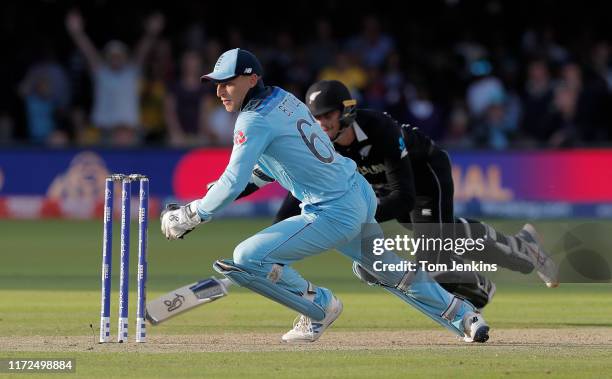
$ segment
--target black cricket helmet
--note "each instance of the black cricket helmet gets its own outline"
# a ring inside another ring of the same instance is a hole
[[[340,123],[342,128],[349,126],[355,120],[356,114],[356,100],[352,98],[349,90],[342,82],[335,80],[322,80],[311,85],[306,94],[306,104],[310,111],[315,116],[319,116],[337,109],[341,112],[340,119]]]

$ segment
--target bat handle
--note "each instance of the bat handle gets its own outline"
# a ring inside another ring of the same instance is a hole
[[[223,279],[219,279],[219,280],[226,289],[230,287],[233,283],[232,281],[226,278],[221,278]]]

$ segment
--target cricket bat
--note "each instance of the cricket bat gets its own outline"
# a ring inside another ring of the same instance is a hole
[[[228,279],[218,279],[212,277],[188,285],[177,289],[147,303],[146,308],[146,318],[152,325],[156,325],[165,321],[170,318],[185,312],[201,305],[209,303],[228,295],[228,287],[233,283]]]

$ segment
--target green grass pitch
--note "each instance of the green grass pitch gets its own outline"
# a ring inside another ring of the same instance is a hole
[[[463,344],[418,312],[380,289],[366,286],[353,277],[348,260],[336,252],[328,252],[295,265],[308,280],[333,290],[345,303],[344,313],[320,341],[308,347],[287,346],[277,343],[283,333],[289,329],[295,316],[293,312],[245,290],[233,287],[230,296],[185,314],[157,327],[148,327],[150,342],[141,346],[132,342],[135,307],[135,275],[137,228],[132,226],[132,257],[130,309],[130,340],[128,344],[97,345],[100,304],[100,278],[102,225],[100,221],[0,221],[0,358],[33,357],[73,357],[77,359],[76,377],[213,378],[325,377],[378,378],[457,377],[461,378],[498,377],[590,377],[599,378],[609,376],[612,370],[612,289],[609,284],[563,284],[559,289],[547,289],[535,276],[509,275],[499,282],[497,295],[484,313],[492,328],[490,343],[482,345]],[[214,275],[211,265],[214,259],[231,256],[234,245],[268,225],[269,219],[250,220],[220,220],[202,226],[182,241],[167,242],[160,234],[158,221],[150,221],[148,298],[154,298],[177,287]],[[112,312],[112,333],[116,335],[119,223],[115,222]],[[554,235],[559,222],[536,223],[545,236]],[[511,222],[492,222],[502,230],[515,230],[521,225]],[[0,377],[28,377],[0,373]]]

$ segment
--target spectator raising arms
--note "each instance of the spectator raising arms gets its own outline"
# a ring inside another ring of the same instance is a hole
[[[101,130],[104,142],[110,142],[116,145],[132,145],[139,141],[139,81],[141,74],[141,68],[148,53],[164,25],[164,17],[160,14],[155,14],[146,19],[144,35],[136,47],[134,56],[130,55],[128,47],[122,42],[114,40],[107,43],[102,56],[85,32],[83,19],[80,13],[76,11],[72,11],[66,15],[66,26],[70,35],[87,60],[91,72],[94,89],[94,98],[92,114],[92,121],[95,127]]]

